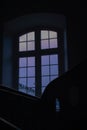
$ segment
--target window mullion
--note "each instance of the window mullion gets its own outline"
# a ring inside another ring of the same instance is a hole
[[[64,72],[64,49],[63,51],[64,47],[64,40],[63,36],[64,38],[63,34],[64,36],[63,31],[60,30],[58,33],[58,53],[59,61],[58,59],[59,63],[59,75],[63,74]]]
[[[36,89],[35,93],[36,91],[35,95],[40,97],[41,95],[41,59],[40,48],[41,50],[40,45],[40,32],[38,29],[35,33],[35,40],[36,44],[35,42],[36,54]]]

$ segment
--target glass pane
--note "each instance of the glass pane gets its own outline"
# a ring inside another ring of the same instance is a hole
[[[35,57],[28,57],[28,66],[35,66]]]
[[[41,49],[48,49],[49,47],[48,40],[41,40]]]
[[[45,30],[41,31],[41,39],[48,39],[48,31],[43,31]]]
[[[35,87],[27,87],[27,92],[26,93],[31,95],[34,96],[35,96]]]
[[[20,87],[19,86],[18,91],[25,93],[26,93],[26,87],[22,88]]]
[[[49,55],[45,55],[47,56],[41,56],[41,64],[44,65],[49,65]]]
[[[31,88],[35,87],[35,78],[28,78],[28,87],[33,87]]]
[[[19,67],[25,67],[26,65],[26,58],[19,58]]]
[[[26,78],[19,78],[19,86],[18,87],[19,91],[26,93]]]
[[[28,42],[28,50],[35,50],[35,42],[34,41],[32,42]]]
[[[28,70],[28,76],[35,76],[35,67],[29,67]]]
[[[19,68],[19,77],[26,77],[26,68]]]
[[[42,86],[47,86],[49,82],[49,76],[46,76],[42,77]]]
[[[50,35],[50,38],[57,38],[57,32],[53,31],[49,31]]]
[[[35,36],[34,32],[30,32],[29,34],[28,32],[28,41],[35,40]]]
[[[22,88],[26,87],[26,78],[19,78],[19,87]]]
[[[57,65],[54,65],[50,66],[50,71],[51,75],[57,75],[58,73],[58,66]]]
[[[42,75],[49,75],[49,66],[42,66]]]
[[[23,35],[19,37],[19,42],[26,41],[26,34]]]
[[[50,55],[50,64],[58,64],[58,55]]]
[[[24,43],[19,43],[19,51],[26,51],[26,42],[22,42]]]
[[[50,81],[54,80],[55,79],[59,76],[57,75],[53,76],[50,76]]]
[[[42,93],[43,93],[46,87],[42,87]]]
[[[57,48],[58,47],[57,44],[57,39],[50,39],[50,48]]]

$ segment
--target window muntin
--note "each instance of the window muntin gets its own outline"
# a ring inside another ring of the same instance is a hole
[[[49,43],[50,41],[50,45],[49,48],[57,48],[57,39],[50,39]]]
[[[51,31],[49,31],[50,38],[57,38],[57,32]]]
[[[57,38],[57,32],[53,31],[42,30],[41,33],[41,39],[46,39],[53,38]]]
[[[56,48],[58,47],[57,32],[51,31],[50,31],[41,31],[41,49],[45,49]]]
[[[27,60],[28,59],[24,58],[19,58],[19,67],[25,67],[27,63],[26,59]]]
[[[58,77],[59,74],[58,69],[58,54],[50,54],[52,55],[47,55],[41,56],[41,64],[42,62],[41,67],[41,72],[42,86],[42,94],[44,90],[48,83],[52,81],[54,78]]]
[[[20,42],[19,45],[19,51],[26,51],[27,50],[26,43],[27,42]]]
[[[23,57],[19,56],[19,75],[18,84],[19,91],[22,91],[23,93],[23,88],[25,93],[30,94],[35,96],[36,94],[36,87],[41,88],[41,95],[45,89],[45,88],[51,81],[59,76],[59,67],[58,50],[55,49],[58,49],[58,33],[54,31],[45,30],[41,30],[41,32],[40,30],[37,36],[36,33],[37,32],[30,32],[23,35],[19,37],[19,52],[22,56]],[[37,38],[35,37],[39,36],[39,40],[38,38],[39,44],[39,48],[37,48]],[[37,78],[41,79],[39,84],[35,83],[37,82]],[[36,59],[38,59],[39,57],[40,63],[39,61],[37,65]],[[37,71],[37,67],[39,70],[40,67],[40,71],[38,70]],[[31,53],[32,51],[35,53]],[[39,52],[41,53],[37,53],[37,51]],[[25,53],[25,52],[29,52],[29,53]],[[51,51],[52,49],[52,53]],[[40,66],[38,67],[36,66]]]
[[[28,41],[34,41],[35,39],[35,33],[34,32],[30,32],[26,35],[28,35]]]
[[[28,51],[35,50],[35,42],[34,41],[30,41],[29,43],[28,41],[28,48],[27,46]]]
[[[32,32],[25,34],[19,37],[19,52],[27,51],[31,51],[35,50],[35,32]]]
[[[26,92],[28,94],[34,95],[35,97],[35,90],[34,92],[35,88],[35,57],[22,57],[24,58],[19,58],[19,78],[18,82],[19,86],[18,85],[19,91],[23,91],[24,88],[24,92]]]
[[[48,31],[43,30],[42,32],[41,30],[41,39],[48,39]]]

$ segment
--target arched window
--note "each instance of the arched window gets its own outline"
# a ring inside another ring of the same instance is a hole
[[[34,96],[41,96],[41,95],[45,89],[45,88],[51,81],[59,76],[61,72],[60,66],[61,62],[59,60],[60,58],[62,62],[63,61],[62,56],[62,51],[60,51],[60,44],[62,48],[63,33],[60,33],[60,31],[46,30],[34,30],[36,31],[29,32],[24,34],[20,36],[19,35],[18,46],[18,90],[28,94],[30,94]],[[62,35],[62,37],[59,36]],[[62,49],[63,51],[63,48]]]

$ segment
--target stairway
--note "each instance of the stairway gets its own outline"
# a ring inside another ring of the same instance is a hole
[[[32,130],[34,120],[35,110],[39,102],[39,98],[31,96],[32,95],[27,95],[21,92],[19,92],[13,89],[9,88],[8,88],[5,86],[0,86],[0,117],[1,117],[7,121],[13,124],[23,130],[27,130],[31,129]]]
[[[0,130],[22,130],[13,124],[0,117]]]
[[[58,78],[52,81],[46,88],[46,89],[41,97],[41,98],[34,97],[12,89],[1,85],[0,88],[0,117],[10,123],[13,124],[22,130],[46,130],[50,129],[57,130],[65,130],[65,129],[69,130],[73,130],[87,127],[85,122],[87,121],[87,93],[86,89],[87,85],[87,76],[86,78],[87,72],[87,60],[78,65],[74,68],[70,70]],[[60,103],[60,107],[59,111],[56,111],[56,99],[58,99]],[[3,126],[3,120],[0,120],[0,127]],[[5,124],[5,127],[7,127],[7,124]],[[84,125],[81,124],[84,123]]]

